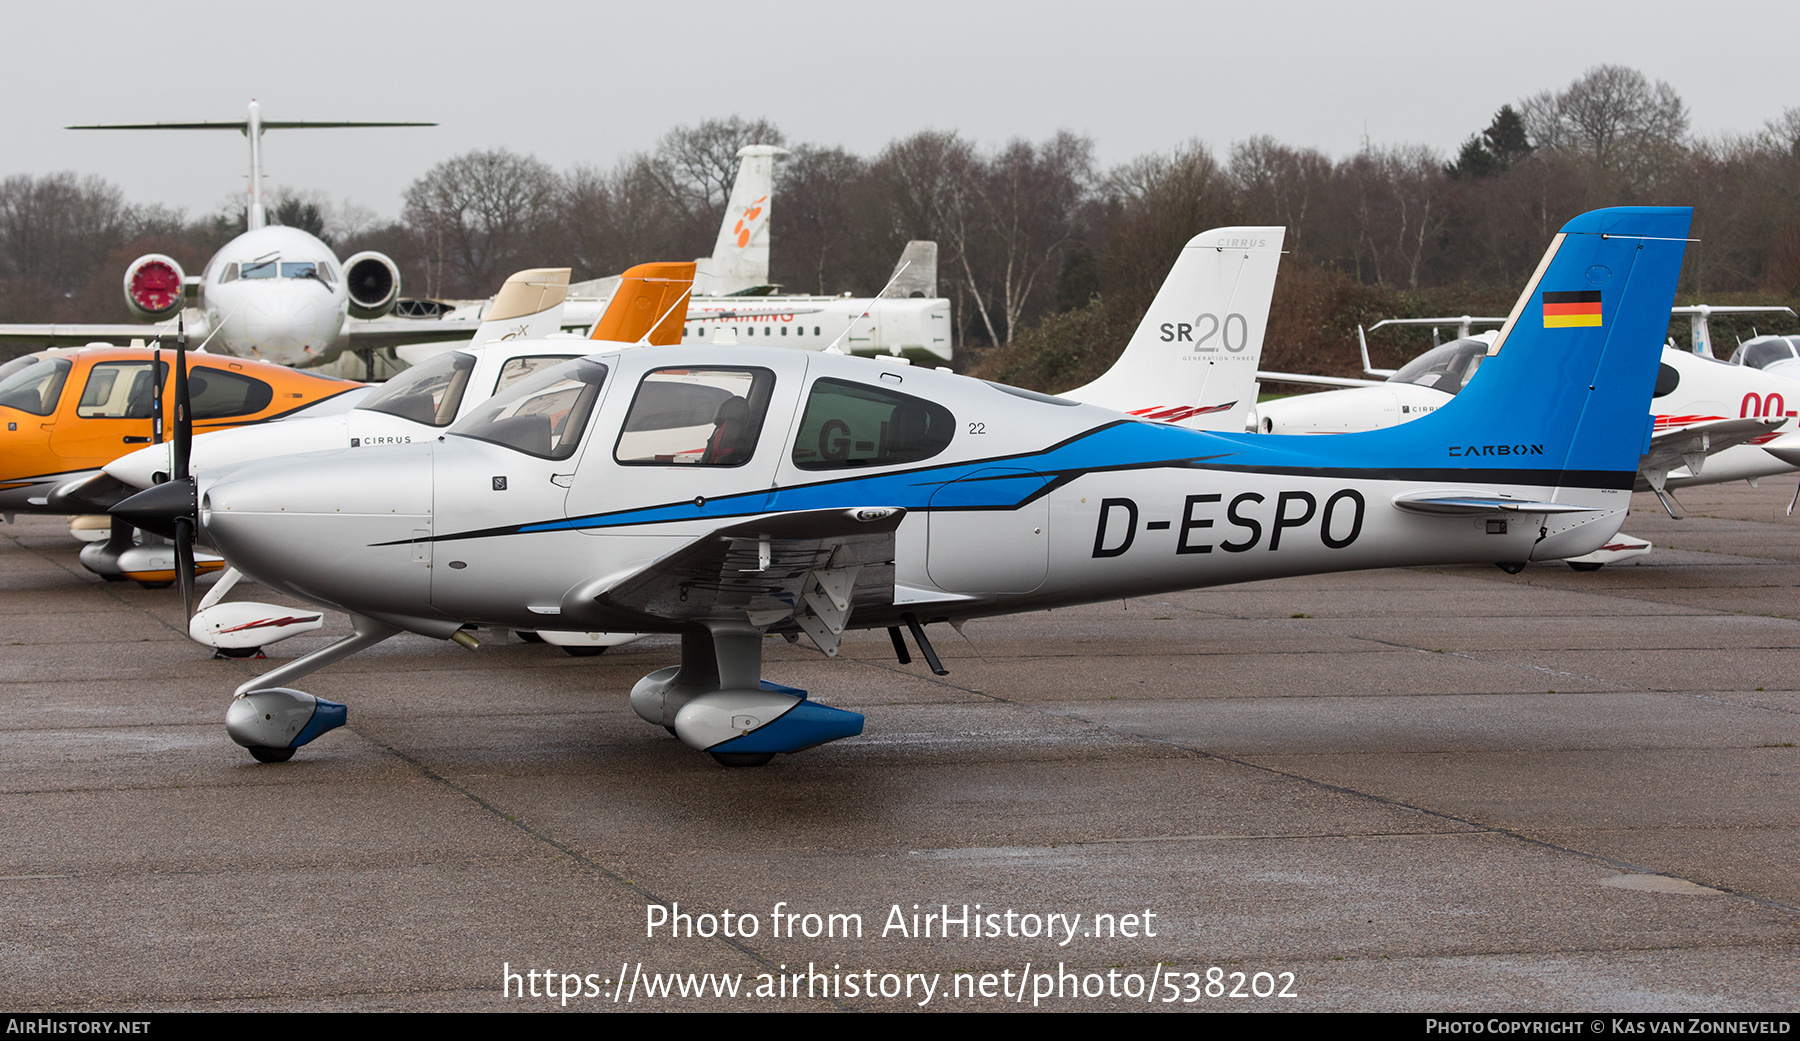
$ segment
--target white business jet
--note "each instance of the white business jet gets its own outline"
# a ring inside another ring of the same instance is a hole
[[[125,301],[132,313],[171,342],[178,314],[191,338],[209,351],[305,368],[332,361],[347,347],[383,347],[473,334],[480,321],[467,319],[398,323],[372,321],[392,310],[402,290],[396,262],[377,251],[363,251],[340,263],[330,246],[298,228],[269,224],[263,189],[262,135],[266,130],[434,126],[430,123],[265,121],[253,100],[244,121],[94,125],[69,128],[83,130],[223,130],[243,133],[248,140],[250,169],[245,231],[217,251],[199,275],[189,276],[175,259],[160,253],[143,255],[126,267],[123,282]],[[0,326],[0,340],[73,345],[147,338],[145,326],[129,324],[17,324]]]

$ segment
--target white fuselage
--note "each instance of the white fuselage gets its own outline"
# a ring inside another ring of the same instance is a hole
[[[349,298],[342,264],[328,245],[302,230],[283,226],[269,226],[243,233],[216,252],[203,270],[198,298],[186,315],[191,343],[209,339],[206,350],[303,368],[329,360],[342,350]]]
[[[325,415],[303,413],[278,422],[204,434],[192,440],[191,463],[196,472],[243,462],[316,451],[406,444],[435,438],[456,419],[461,418],[511,382],[546,365],[581,356],[596,346],[590,340],[558,339],[517,342],[494,342],[476,348],[462,347],[459,353],[475,358],[465,378],[457,386],[460,397],[442,412],[442,422],[425,422],[362,405],[380,395],[381,388],[354,408]],[[109,475],[135,487],[148,488],[155,482],[155,474],[168,472],[170,445],[149,446],[121,457],[104,467]]]
[[[725,341],[748,345],[823,350],[842,336],[837,348],[846,354],[903,356],[924,364],[951,360],[953,352],[949,301],[944,298],[858,298],[819,296],[784,296],[776,297],[693,297],[689,303],[681,344],[699,346]],[[609,299],[571,297],[564,311],[564,327],[586,332],[604,311]]]
[[[1759,444],[1800,429],[1795,417],[1800,410],[1800,381],[1769,372],[1728,363],[1665,347],[1661,363],[1676,374],[1675,384],[1652,399],[1651,408],[1659,430],[1667,426],[1721,419],[1785,417],[1788,422],[1773,432],[1705,457],[1698,473],[1686,466],[1670,471],[1666,483],[1673,488],[1759,478],[1796,469],[1762,449]],[[1426,386],[1392,381],[1379,385],[1308,394],[1265,402],[1258,405],[1258,431],[1279,434],[1315,434],[1344,433],[1389,427],[1434,411],[1454,399],[1451,394]]]
[[[1027,399],[951,374],[870,367],[867,361],[783,352],[687,351],[683,365],[755,366],[774,375],[768,421],[748,462],[732,467],[632,463],[626,420],[647,371],[675,361],[662,351],[632,351],[589,359],[612,369],[579,453],[563,459],[544,459],[464,435],[201,473],[202,523],[229,560],[257,579],[320,604],[391,619],[422,632],[468,622],[523,628],[680,629],[679,620],[608,613],[594,596],[733,519],[802,509],[900,506],[908,511],[895,538],[892,587],[857,615],[855,626],[892,625],[901,611],[952,619],[1284,575],[1422,563],[1513,561],[1591,552],[1614,534],[1631,498],[1626,490],[1489,484],[1477,473],[1444,482],[1447,489],[1477,487],[1535,502],[1553,494],[1588,511],[1559,518],[1427,517],[1394,505],[1418,483],[1356,474],[1280,474],[1193,465],[1188,459],[1281,450],[1281,438],[1258,444],[1138,422],[1097,407]],[[794,425],[808,380],[822,374],[849,384],[903,390],[953,413],[955,438],[929,462],[883,469],[808,470],[814,439]]]

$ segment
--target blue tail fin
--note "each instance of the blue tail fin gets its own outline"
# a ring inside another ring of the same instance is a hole
[[[1554,486],[1630,488],[1650,432],[1649,406],[1691,218],[1691,208],[1622,207],[1589,212],[1570,221],[1555,238],[1481,367],[1460,394],[1430,415],[1385,429],[1328,438],[1323,450],[1349,464],[1426,475]]]
[[[1428,418],[1470,439],[1461,453],[1448,453],[1472,467],[1494,465],[1500,457],[1468,458],[1468,448],[1508,440],[1544,446],[1543,463],[1561,469],[1572,479],[1556,483],[1583,484],[1582,476],[1621,475],[1627,488],[1647,443],[1650,419],[1648,410],[1691,219],[1691,208],[1633,208],[1592,211],[1565,224],[1512,312],[1478,377],[1446,408]]]

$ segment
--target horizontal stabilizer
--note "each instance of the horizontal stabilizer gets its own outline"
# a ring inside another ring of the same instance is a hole
[[[1640,460],[1640,490],[1650,486],[1654,491],[1661,482],[1650,478],[1686,466],[1692,476],[1700,476],[1706,459],[1724,450],[1769,434],[1787,422],[1785,416],[1736,418],[1658,416],[1649,447]]]
[[[1791,433],[1782,436],[1761,446],[1777,459],[1792,466],[1800,467],[1800,433]]]
[[[1297,374],[1260,370],[1255,374],[1259,380],[1271,382],[1354,388],[1380,386],[1387,382],[1382,380]]]
[[[1427,491],[1400,494],[1392,500],[1395,507],[1406,512],[1439,516],[1471,516],[1500,513],[1557,514],[1592,512],[1603,512],[1602,508],[1568,504],[1516,499],[1488,494]]]

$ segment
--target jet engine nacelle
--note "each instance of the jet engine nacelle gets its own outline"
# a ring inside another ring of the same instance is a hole
[[[165,254],[149,254],[139,258],[128,267],[122,282],[126,303],[134,315],[143,321],[154,322],[172,317],[184,306],[186,276],[178,262]]]
[[[385,255],[375,251],[365,251],[351,257],[344,263],[349,300],[349,314],[356,319],[372,319],[381,317],[391,312],[401,293],[401,277],[397,265]]]

